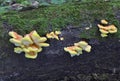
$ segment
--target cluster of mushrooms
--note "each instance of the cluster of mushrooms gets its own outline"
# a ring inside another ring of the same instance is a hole
[[[25,35],[24,37],[20,35],[13,31],[11,31],[10,33],[9,31],[9,35],[13,38],[10,38],[10,42],[14,44],[16,47],[14,48],[14,52],[17,53],[25,52],[25,57],[28,58],[35,59],[37,56],[38,52],[41,52],[42,51],[42,47],[48,47],[49,45],[50,44],[44,42],[48,39],[45,37],[38,36],[40,35],[35,31],[30,32],[30,33]]]
[[[60,40],[64,40],[64,38],[63,37],[59,37],[59,35],[62,33],[59,31],[54,31],[56,32],[51,32],[46,34],[46,37],[49,39],[53,39]]]
[[[107,34],[112,34],[117,32],[117,27],[116,26],[112,24],[113,25],[109,25],[108,21],[104,20],[103,21],[102,19],[100,24],[98,24],[99,31],[101,32],[101,37],[107,37],[109,35]]]
[[[81,42],[76,43],[75,42],[73,46],[65,47],[64,48],[65,51],[70,53],[71,57],[76,56],[74,55],[78,55],[78,57],[81,53],[82,55],[82,50],[87,51],[85,52],[90,52],[91,51],[91,47],[92,46],[88,45],[88,43],[84,41],[79,41]]]
[[[46,34],[46,37],[41,37],[35,30],[31,32],[30,33],[25,35],[26,36],[22,36],[17,33],[13,31],[10,31],[9,34],[12,38],[10,38],[10,42],[14,44],[16,47],[14,48],[14,52],[16,53],[20,53],[25,52],[25,57],[28,58],[34,59],[37,58],[38,53],[42,51],[42,47],[46,47],[51,46],[47,43],[45,43],[47,40],[48,39],[65,40],[64,39],[63,37],[59,37],[59,36],[61,33],[60,31],[56,31],[52,32]],[[71,56],[72,57],[77,55],[78,56],[84,52],[82,52],[83,50],[89,53],[90,51],[91,53],[91,46],[85,41],[79,41],[78,43],[74,43],[74,45],[72,46],[64,47],[64,51],[68,52]],[[99,31],[101,32],[101,36],[103,37],[107,37],[109,33],[116,33],[117,31],[117,27],[116,27],[113,25],[109,25],[109,23],[105,20],[101,20],[101,22],[102,23],[98,24]]]

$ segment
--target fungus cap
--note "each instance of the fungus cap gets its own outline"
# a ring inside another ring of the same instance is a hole
[[[87,45],[84,50],[87,52],[91,52],[91,46],[89,45]]]
[[[116,25],[110,25],[109,28],[109,33],[116,33],[117,31],[117,27],[114,26]]]
[[[14,52],[16,53],[20,53],[23,52],[23,49],[19,47],[15,47],[17,48],[14,48]]]
[[[28,58],[33,59],[37,58],[37,52],[31,51],[29,52],[25,52],[25,57]]]
[[[10,31],[8,34],[12,37],[19,40],[23,38],[22,36],[17,33],[13,31]]]
[[[61,34],[61,31],[55,31],[56,36],[57,35]]]
[[[17,40],[13,38],[12,37],[9,41],[15,45],[16,46],[21,46],[21,44],[22,44],[20,40]]]
[[[83,50],[88,44],[88,43],[84,41],[80,41],[79,43],[78,41],[78,46],[80,46]]]
[[[107,26],[103,26],[99,24],[97,26],[101,29],[105,30],[109,30],[109,27]]]
[[[71,47],[65,47],[64,49],[65,51],[71,53],[69,54],[74,55],[78,54],[77,51],[74,50],[74,46],[69,46]]]
[[[33,31],[29,34],[32,40],[36,43],[43,42],[47,40],[45,37],[41,38],[39,34],[34,30],[35,31]]]
[[[82,48],[77,46],[76,45],[74,49],[77,51],[82,51]]]
[[[39,43],[39,46],[42,47],[46,47],[51,46],[47,43]]]
[[[108,35],[103,33],[102,35],[101,33],[101,37],[107,37]]]
[[[62,33],[59,31],[54,31],[56,32],[51,32],[46,34],[46,37],[49,38],[55,39],[59,40],[59,39],[58,35]]]
[[[108,25],[108,20],[107,22],[104,18],[103,20],[102,18],[101,23],[106,25],[107,23]]]
[[[65,39],[62,37],[60,37],[61,42],[63,40]]]
[[[22,39],[21,41],[23,45],[29,46],[29,45],[33,44],[33,42],[30,37],[29,35],[25,35]]]
[[[108,34],[109,32],[105,30],[101,29],[99,29],[100,32],[104,34]]]

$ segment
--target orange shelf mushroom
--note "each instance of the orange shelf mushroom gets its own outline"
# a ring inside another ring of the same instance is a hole
[[[14,48],[14,52],[17,53],[25,52],[25,57],[28,58],[34,59],[37,58],[38,52],[41,52],[42,51],[42,47],[48,47],[49,45],[50,44],[44,42],[48,39],[45,37],[40,37],[38,33],[34,30],[35,31],[33,31],[26,35],[24,37],[20,35],[13,31],[11,31],[10,30],[9,35],[14,38],[10,38],[10,42],[14,44],[16,46],[18,46]]]
[[[84,41],[79,41],[81,42],[76,43],[75,42],[73,46],[65,47],[64,48],[65,51],[70,53],[71,57],[76,56],[74,55],[80,56],[78,55],[82,54],[82,52],[83,50],[87,52],[90,52],[91,51],[91,47],[92,46],[88,45],[88,43]]]
[[[14,37],[10,39],[10,42],[15,44],[15,46],[20,46],[21,45],[21,41],[23,37],[15,32],[14,31],[10,31],[12,32],[9,32],[9,35],[12,37]]]
[[[114,25],[108,25],[108,22],[105,20],[101,20],[101,23],[108,26],[102,26],[104,25],[98,24],[99,31],[101,32],[101,37],[107,37],[109,33],[112,34],[117,32],[117,27]]]

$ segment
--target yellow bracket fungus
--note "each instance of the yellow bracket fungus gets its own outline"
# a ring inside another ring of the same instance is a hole
[[[90,52],[91,51],[91,47],[92,46],[88,45],[88,43],[84,41],[79,41],[81,42],[76,43],[75,42],[73,46],[65,47],[64,48],[65,51],[70,53],[70,54],[72,57],[76,55],[78,56],[78,55],[82,54],[82,52],[83,50],[87,52]]]
[[[10,42],[15,44],[15,46],[20,46],[21,45],[21,41],[23,37],[15,32],[13,32],[15,31],[9,32],[9,35],[12,37],[14,37],[10,39]]]
[[[18,46],[14,48],[14,52],[17,53],[25,52],[25,57],[28,58],[34,59],[38,57],[37,56],[38,52],[41,52],[42,51],[42,47],[48,47],[49,45],[50,44],[44,42],[48,39],[45,37],[40,37],[38,33],[34,30],[35,31],[33,31],[26,35],[24,37],[20,35],[13,31],[10,31],[9,34],[12,38],[10,38],[10,42],[14,44],[16,45],[14,46]]]
[[[46,37],[50,39],[50,38],[60,40],[64,40],[64,38],[63,37],[59,37],[59,35],[62,33],[59,31],[54,31],[56,32],[51,32],[46,34]]]
[[[117,27],[115,25],[107,25],[108,24],[109,23],[105,20],[101,20],[101,23],[108,26],[104,26],[100,24],[98,24],[99,31],[101,32],[101,37],[107,37],[109,33],[112,34],[117,32]]]
[[[109,22],[104,19],[102,19],[101,22],[102,24],[107,25],[108,23]]]

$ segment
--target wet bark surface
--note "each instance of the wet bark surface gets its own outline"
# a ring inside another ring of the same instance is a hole
[[[24,53],[20,54],[15,54],[13,51],[14,46],[11,43],[11,46],[5,45],[6,46],[0,48],[1,53],[0,58],[0,81],[118,81],[120,78],[120,39],[115,39],[107,38],[103,40],[93,39],[83,39],[77,36],[77,35],[81,33],[76,32],[76,35],[73,35],[72,32],[75,32],[76,29],[66,29],[62,30],[62,35],[65,39],[63,41],[59,41],[52,39],[51,39],[46,42],[50,43],[50,47],[44,48],[44,50],[40,53],[38,55],[37,59],[34,60],[28,59],[24,57]],[[66,46],[69,46],[76,42],[79,42],[80,40],[84,40],[88,42],[92,47],[92,51],[90,53],[84,52],[79,56],[77,56],[71,57],[69,53],[66,52],[62,49]]]

